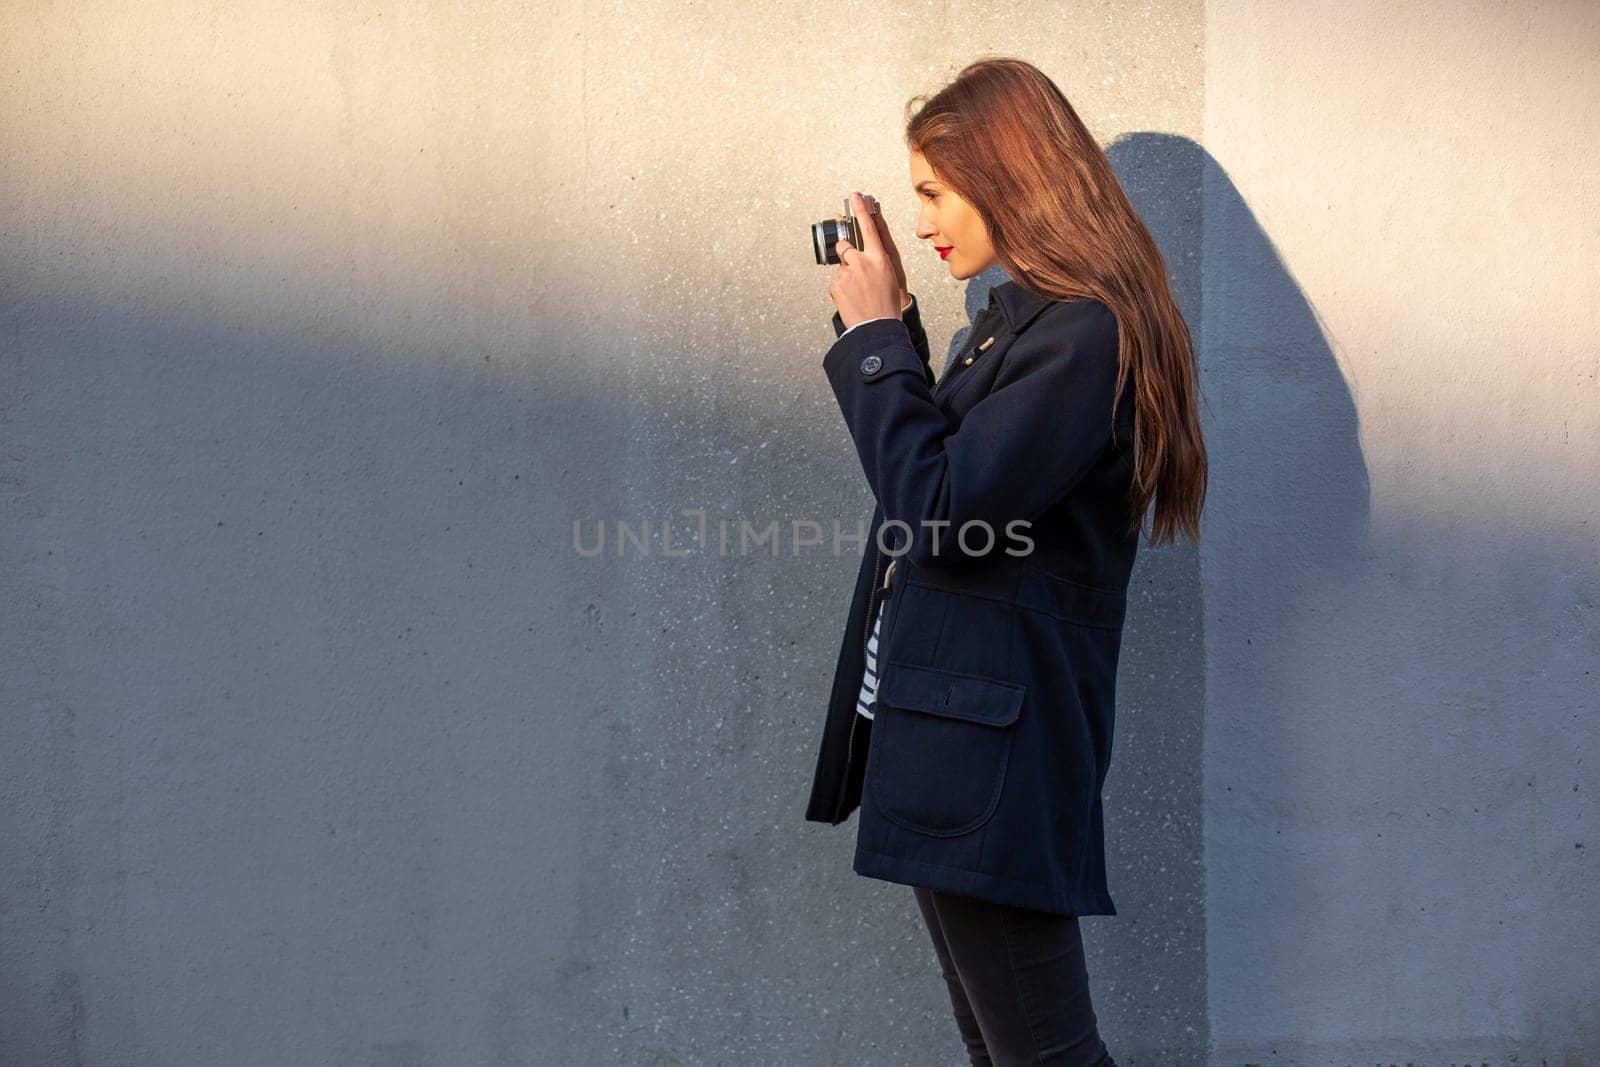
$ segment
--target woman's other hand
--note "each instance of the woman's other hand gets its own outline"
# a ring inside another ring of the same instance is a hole
[[[846,239],[840,239],[835,245],[840,261],[828,289],[846,329],[860,322],[881,317],[900,318],[905,299],[905,275],[899,254],[880,215],[870,212],[860,193],[852,193],[852,214],[864,223],[861,227],[864,248],[858,250]]]

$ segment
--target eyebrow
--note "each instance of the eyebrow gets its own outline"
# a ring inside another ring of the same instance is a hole
[[[924,186],[935,184],[938,184],[931,180],[924,180],[919,182],[914,186],[914,190],[918,192],[922,192]]]

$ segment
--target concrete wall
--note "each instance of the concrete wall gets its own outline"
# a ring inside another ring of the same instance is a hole
[[[1584,3],[1339,5],[1212,2],[1206,16],[1204,350],[1218,472],[1201,556],[1206,648],[1204,859],[1208,1020],[1221,1062],[1416,1063],[1600,1063],[1600,870],[1596,861],[1600,541],[1593,510],[1600,472],[1599,178],[1582,162],[1600,151],[1600,8]]]
[[[892,216],[937,347],[984,301],[916,243],[899,111],[981,52],[1022,55],[1052,74],[1102,140],[1166,253],[1200,345],[1213,482],[1202,545],[1145,552],[1134,578],[1107,815],[1109,874],[1121,915],[1083,922],[1101,1030],[1121,1063],[1584,1063],[1600,1059],[1595,793],[1600,403],[1596,206],[1600,22],[1592,5],[1193,3],[809,6],[9,4],[0,14],[0,507],[0,1064],[957,1064],[963,1056],[910,889],[853,875],[853,831],[800,820],[856,555],[827,542],[864,519],[872,501],[820,369],[832,308],[805,234],[852,187],[878,194]],[[648,522],[652,549],[583,557],[572,529]],[[824,544],[739,551],[739,523],[818,523]]]

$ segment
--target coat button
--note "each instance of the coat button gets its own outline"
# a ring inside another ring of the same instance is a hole
[[[869,376],[876,373],[882,367],[882,358],[876,355],[869,355],[862,360],[860,367],[862,373]]]

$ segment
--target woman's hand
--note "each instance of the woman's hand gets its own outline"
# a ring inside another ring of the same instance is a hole
[[[900,318],[905,288],[905,276],[898,252],[880,215],[869,212],[864,199],[857,193],[852,193],[852,214],[860,221],[864,248],[858,250],[846,239],[840,239],[835,245],[840,261],[828,290],[838,309],[843,326],[847,329],[860,322],[881,317]]]
[[[899,287],[899,306],[904,307],[909,300],[906,274],[901,256],[894,242],[885,218],[880,210],[873,213],[872,217],[876,225],[880,241],[882,242],[885,254],[894,267]]]

